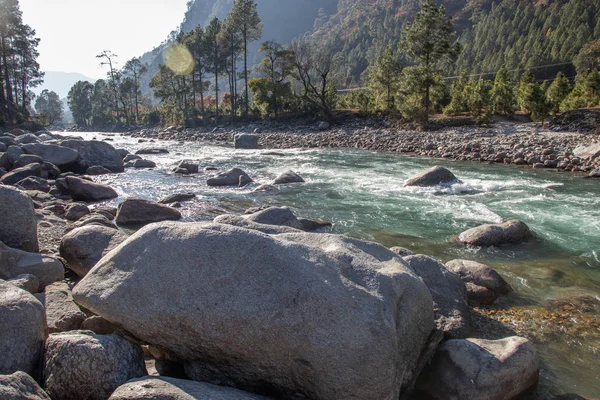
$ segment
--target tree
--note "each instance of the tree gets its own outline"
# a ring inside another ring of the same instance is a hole
[[[503,65],[497,73],[494,82],[491,92],[491,97],[493,113],[510,117],[514,115],[515,105],[515,98],[513,86],[508,74],[507,68]]]
[[[569,81],[562,72],[559,72],[547,90],[546,95],[552,107],[552,112],[555,114],[559,112],[561,103],[565,100],[571,91],[571,85]]]
[[[141,85],[140,80],[141,76],[147,72],[147,67],[141,62],[140,58],[134,58],[128,61],[127,61],[123,69],[123,75],[126,77],[131,79],[128,83],[126,93],[129,93],[130,97],[132,94],[134,98],[135,111],[135,115],[136,123],[139,123],[139,98],[141,95]]]
[[[225,69],[228,73],[229,79],[231,110],[232,117],[236,116],[237,102],[237,60],[243,48],[243,39],[238,24],[235,13],[230,12],[224,22],[220,33],[219,34],[219,39],[223,44],[223,51],[227,54],[229,61],[226,65]]]
[[[551,104],[549,103],[541,86],[535,82],[535,78],[531,72],[527,71],[521,77],[517,90],[517,97],[518,103],[522,111],[530,115],[531,119],[535,121],[540,121],[544,122],[551,108]]]
[[[104,80],[100,79],[95,82],[93,92],[91,97],[92,109],[92,126],[104,126],[114,122],[113,111],[113,96],[111,86]]]
[[[452,82],[450,91],[451,97],[451,101],[449,105],[444,109],[444,113],[450,115],[456,115],[468,111],[468,97],[466,93],[467,80],[465,75],[461,74],[457,79]]]
[[[285,99],[291,97],[291,83],[286,81],[292,72],[293,66],[293,53],[289,50],[284,48],[278,43],[271,41],[267,41],[262,44],[259,51],[265,53],[264,57],[257,69],[261,73],[267,78],[255,78],[249,84],[253,94],[259,94],[261,103],[267,101],[269,105],[268,111],[273,113],[277,117]]]
[[[104,50],[95,57],[103,60],[100,65],[109,67],[107,74],[109,85],[113,94],[113,108],[117,113],[117,118],[120,118],[120,112],[122,111],[125,117],[127,123],[129,123],[129,116],[127,112],[126,106],[120,90],[120,85],[121,75],[116,68],[116,61],[117,55],[108,50]],[[119,108],[119,102],[121,103],[122,109]]]
[[[248,80],[248,44],[261,38],[263,30],[263,26],[257,8],[257,4],[255,0],[235,0],[235,1],[232,11],[232,17],[242,37],[242,41],[244,58],[244,71],[245,93],[245,107],[244,114],[247,118],[249,110]]]
[[[484,123],[488,122],[490,114],[492,113],[492,99],[491,95],[492,87],[491,81],[481,79],[469,81],[465,89],[469,113],[474,117],[477,123]]]
[[[394,94],[398,91],[400,84],[400,74],[402,70],[402,66],[395,55],[391,47],[389,45],[376,60],[374,64],[368,69],[368,74],[369,90],[377,96],[383,94],[385,109],[389,111],[393,109],[394,105]]]
[[[203,28],[199,25],[189,33],[186,39],[186,44],[194,60],[194,71],[192,75],[193,95],[194,104],[196,105],[196,93],[200,93],[200,111],[203,116],[205,112],[204,93],[210,88],[210,83],[204,79],[208,73],[210,64],[208,50],[208,40]]]
[[[516,89],[516,97],[519,108],[522,112],[530,113],[531,111],[528,107],[528,97],[531,96],[532,88],[535,84],[535,78],[530,71],[527,71],[522,74]]]
[[[73,116],[75,124],[80,127],[91,127],[93,115],[92,102],[92,97],[94,90],[94,85],[86,81],[79,81],[70,90],[67,98],[69,107]]]
[[[575,58],[574,63],[576,67],[577,73],[580,74],[600,67],[600,40],[593,40],[585,45],[583,47]]]
[[[425,0],[412,23],[407,23],[400,42],[400,48],[406,55],[410,59],[417,63],[421,67],[424,82],[423,93],[421,93],[424,110],[423,117],[423,126],[427,129],[431,105],[431,89],[435,75],[439,74],[438,69],[440,65],[456,60],[460,50],[451,20],[446,15],[444,6],[437,7],[433,0]]]
[[[44,89],[35,101],[35,110],[44,120],[48,126],[54,125],[58,121],[62,120],[64,111],[63,110],[63,104],[59,97],[55,92]]]
[[[320,112],[324,118],[331,122],[333,119],[333,110],[335,107],[337,99],[337,91],[331,80],[332,71],[335,65],[335,60],[333,54],[321,47],[314,44],[306,37],[301,37],[294,40],[291,45],[291,49],[293,53],[293,75],[300,83],[303,89],[302,98],[307,106]]]
[[[219,119],[219,75],[223,70],[227,55],[224,53],[222,45],[219,35],[222,27],[222,23],[216,16],[207,27],[205,33],[207,42],[206,43],[206,51],[208,63],[214,75],[215,79],[214,83],[215,87],[216,107],[216,118]]]

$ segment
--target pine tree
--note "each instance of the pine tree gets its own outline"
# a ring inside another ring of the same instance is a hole
[[[492,98],[491,94],[492,90],[492,85],[491,81],[481,79],[469,81],[465,89],[469,113],[474,117],[477,123],[487,123],[492,111]]]
[[[499,115],[504,115],[510,117],[514,115],[515,105],[515,98],[514,89],[505,66],[503,65],[497,73],[494,82],[491,93],[492,108],[493,113]]]
[[[194,88],[192,96],[195,107],[196,103],[196,93],[200,93],[200,111],[203,116],[205,114],[204,93],[209,89],[210,85],[209,81],[206,81],[205,78],[208,73],[209,68],[208,41],[205,32],[201,26],[198,26],[189,33],[186,39],[186,45],[190,52],[194,60],[194,71],[192,75],[192,84]]]
[[[90,82],[84,81],[79,81],[71,88],[67,96],[68,104],[74,119],[75,124],[80,127],[87,127],[91,126],[93,114],[92,103],[92,98],[94,87]]]
[[[210,64],[210,69],[213,73],[215,78],[214,84],[215,88],[216,106],[216,118],[219,119],[219,75],[223,70],[227,55],[224,53],[222,45],[219,35],[222,27],[222,23],[216,16],[207,27],[205,32],[206,38],[206,53],[209,66]]]
[[[461,76],[452,82],[450,91],[451,97],[451,101],[449,105],[444,109],[444,113],[450,115],[456,115],[468,111],[468,100],[465,89],[466,91],[467,80],[465,74],[461,74]]]
[[[226,69],[229,76],[229,80],[231,103],[231,113],[233,118],[236,114],[237,104],[237,64],[238,58],[243,48],[243,39],[237,22],[235,18],[235,14],[231,11],[228,15],[223,24],[220,34],[220,40],[223,44],[224,52],[228,55],[229,61],[226,65]]]
[[[141,85],[140,80],[142,75],[147,72],[147,66],[143,64],[139,58],[133,58],[126,63],[123,69],[123,76],[131,78],[128,92],[133,95],[134,99],[135,113],[135,118],[137,123],[139,123],[139,98],[141,95]]]
[[[565,100],[571,91],[571,85],[569,81],[562,72],[559,72],[554,80],[547,90],[546,95],[552,107],[552,112],[555,114],[559,112],[561,103]]]
[[[389,45],[368,70],[368,74],[369,90],[378,97],[383,94],[384,101],[384,105],[383,109],[391,111],[394,107],[394,97],[399,88],[402,66],[395,55],[391,47]]]
[[[427,129],[431,105],[431,89],[434,77],[438,72],[439,65],[451,62],[457,58],[460,49],[455,40],[456,35],[451,20],[447,17],[444,6],[437,7],[433,0],[425,0],[412,23],[408,23],[404,30],[400,44],[400,48],[406,55],[410,59],[417,63],[422,69],[424,84],[424,90],[422,94],[424,111],[423,118],[423,126]]]
[[[35,101],[35,109],[49,127],[62,120],[64,112],[63,110],[64,106],[58,95],[55,92],[44,89]]]
[[[232,12],[232,18],[235,22],[235,24],[242,37],[242,41],[244,61],[245,102],[245,107],[244,114],[247,118],[249,111],[248,78],[248,44],[260,39],[264,28],[257,10],[257,3],[253,0],[235,0]]]

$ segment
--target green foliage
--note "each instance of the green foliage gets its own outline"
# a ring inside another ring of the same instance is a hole
[[[429,81],[424,72],[425,67],[415,66],[403,68],[401,76],[398,105],[398,109],[405,120],[416,121],[422,122],[428,118],[425,103],[425,98],[423,94],[428,86],[429,88],[429,100],[431,109],[439,109],[442,101],[446,95],[446,87],[442,79],[441,75],[433,75]],[[421,110],[416,109],[420,103]]]
[[[514,114],[516,101],[513,83],[509,77],[506,67],[503,65],[497,73],[494,82],[491,92],[492,110],[494,114],[507,116],[510,117]]]
[[[391,47],[387,47],[374,63],[367,71],[369,90],[376,95],[374,101],[377,109],[382,110],[391,110],[394,108],[395,94],[399,90],[402,65],[398,60]]]
[[[428,122],[428,116],[431,109],[431,88],[434,83],[434,77],[440,74],[439,68],[455,60],[461,48],[455,42],[455,34],[451,20],[446,15],[444,6],[438,6],[431,0],[424,0],[412,23],[408,23],[401,38],[400,48],[407,57],[418,64],[422,74],[421,83],[422,90],[418,92],[411,92],[410,95],[421,95],[423,99],[424,113],[422,122],[424,127],[427,128]]]
[[[44,89],[37,98],[35,104],[35,110],[42,118],[46,123],[46,125],[50,126],[62,120],[64,112],[63,108],[64,108],[63,104],[59,97],[55,92]]]
[[[552,112],[556,114],[560,111],[560,105],[567,97],[572,90],[571,85],[568,79],[560,71],[552,83],[551,83],[546,92],[546,96],[552,107]]]
[[[80,127],[87,127],[91,126],[93,118],[92,97],[94,90],[94,85],[86,81],[79,81],[70,90],[67,97],[69,107],[72,113],[75,124]]]
[[[464,74],[457,79],[452,82],[450,91],[451,97],[451,101],[449,105],[444,108],[443,113],[449,115],[456,115],[468,111],[468,97],[465,91],[467,83],[467,80]]]
[[[535,121],[544,121],[551,109],[551,104],[547,99],[542,87],[536,82],[532,74],[528,71],[522,75],[517,90],[517,102],[522,111],[530,115],[531,119]]]
[[[492,82],[488,80],[479,79],[477,80],[470,80],[465,87],[465,92],[467,100],[468,111],[475,119],[478,124],[489,122],[489,118],[492,113],[493,109],[492,95],[491,94],[493,86]]]
[[[578,74],[580,74],[600,67],[600,40],[593,40],[585,45],[574,59],[574,63],[576,67]]]
[[[349,91],[349,92],[339,97],[337,104],[339,109],[358,109],[360,113],[365,114],[371,114],[375,109],[375,96],[371,92],[355,91]]]
[[[254,95],[260,96],[253,99],[257,104],[262,105],[264,111],[268,114],[274,114],[276,118],[279,113],[285,109],[289,110],[293,96],[290,79],[292,72],[294,63],[293,52],[277,43],[272,41],[268,41],[263,43],[259,50],[265,54],[261,63],[257,68],[258,72],[267,78],[256,78],[250,87]]]
[[[575,86],[571,92],[563,101],[560,106],[561,111],[564,111],[581,108],[598,106],[600,103],[600,72],[597,70],[590,70],[582,73],[577,76]]]

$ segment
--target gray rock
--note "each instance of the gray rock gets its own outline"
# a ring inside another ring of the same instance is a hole
[[[10,247],[32,252],[36,252],[39,250],[37,236],[37,220],[33,200],[22,191],[9,187],[0,185],[0,241]]]
[[[283,226],[285,226],[300,230],[304,230],[304,226],[293,213],[289,207],[270,207],[249,215],[245,215],[244,218],[249,221],[260,224]]]
[[[575,157],[582,159],[587,159],[592,160],[600,156],[600,143],[595,143],[587,145],[581,145],[574,149],[573,153]]]
[[[315,231],[324,230],[332,227],[332,223],[327,221],[319,220],[314,220],[302,218],[298,218],[298,220],[301,224],[304,231],[311,232]]]
[[[46,286],[58,281],[64,279],[64,268],[61,262],[52,257],[36,253],[27,252],[17,249],[11,248],[0,242],[0,279],[12,279],[24,274],[30,274],[37,277],[42,289]]]
[[[36,155],[40,157],[44,160],[53,164],[60,168],[68,166],[76,162],[79,157],[79,153],[74,149],[54,144],[27,144],[22,146],[24,153]]]
[[[208,179],[206,184],[209,186],[239,186],[241,176],[244,179],[248,179],[251,181],[250,177],[242,170],[238,168],[233,168],[233,169],[217,174],[216,176]]]
[[[434,399],[504,400],[514,399],[536,385],[539,377],[540,358],[534,348],[527,339],[516,337],[511,337],[497,341],[477,339],[457,340],[450,340],[442,344],[438,349],[432,361],[419,378],[417,385],[417,389]]]
[[[138,155],[148,155],[165,154],[169,154],[169,150],[162,148],[146,148],[138,150],[135,154]]]
[[[322,130],[328,130],[330,127],[330,123],[325,121],[320,121],[318,125],[318,130],[324,131]]]
[[[404,261],[408,264],[412,271],[419,276],[430,290],[433,300],[436,328],[444,333],[447,338],[457,339],[470,337],[473,331],[471,317],[469,307],[467,301],[467,294],[465,286],[460,277],[446,269],[445,266],[435,259],[424,255],[413,255],[404,257]]]
[[[414,255],[415,253],[408,249],[401,247],[396,246],[389,249],[396,254],[401,257],[404,257]]]
[[[93,141],[77,140],[66,140],[59,143],[63,146],[76,150],[79,155],[79,163],[81,168],[85,170],[93,166],[101,166],[115,173],[123,172],[124,170],[122,158],[113,146],[106,142],[91,140]]]
[[[81,325],[81,329],[88,330],[101,335],[106,335],[116,333],[117,327],[108,321],[101,317],[97,316],[92,316],[85,319]]]
[[[0,184],[9,185],[14,185],[20,181],[28,177],[40,177],[42,173],[42,168],[40,164],[36,163],[32,163],[24,167],[12,170],[0,178]]]
[[[274,185],[286,184],[293,183],[301,183],[306,182],[301,177],[294,172],[290,170],[279,175],[272,183]]]
[[[146,375],[143,353],[141,347],[130,343],[116,335],[97,335],[87,331],[75,331],[64,333],[52,334],[47,339],[45,349],[44,382],[47,391],[51,397],[66,400],[72,399],[105,400],[121,385],[134,378],[138,378]]]
[[[70,195],[75,199],[73,200],[90,202],[110,199],[118,197],[117,192],[111,187],[72,176],[66,177],[66,181]]]
[[[45,307],[48,330],[49,334],[58,332],[75,330],[80,328],[81,324],[86,318],[86,314],[82,312],[78,306],[74,303],[71,291],[69,287],[66,283],[58,282],[46,287],[43,298]]]
[[[61,173],[60,169],[56,166],[53,164],[48,162],[44,162],[42,165],[42,173],[41,177],[45,179],[56,179]]]
[[[235,226],[243,228],[257,231],[267,234],[296,233],[301,232],[297,229],[285,226],[263,224],[252,222],[241,216],[226,214],[216,217],[213,222],[223,224]]]
[[[180,161],[177,167],[178,169],[182,169],[187,171],[188,174],[192,174],[200,172],[199,171],[199,164],[197,161],[189,160],[183,160],[181,161]]]
[[[44,160],[40,157],[35,155],[25,154],[21,154],[17,159],[12,166],[13,169],[20,168],[21,168],[30,164],[34,163],[43,164]]]
[[[80,219],[86,215],[90,214],[90,209],[85,204],[79,203],[73,203],[66,207],[64,216],[67,220],[72,221],[76,221]]]
[[[429,186],[435,186],[444,184],[448,184],[459,181],[456,177],[452,172],[445,168],[440,166],[436,166],[434,167],[414,176],[410,178],[405,182],[404,186],[420,186],[424,187]]]
[[[40,281],[36,276],[29,274],[23,274],[14,278],[8,279],[7,282],[15,286],[32,294],[39,292],[40,285]]]
[[[484,225],[470,229],[462,233],[458,236],[458,240],[464,244],[476,246],[496,246],[506,244],[518,244],[527,241],[535,236],[524,222],[516,220],[512,220],[499,224],[490,224]]]
[[[11,374],[17,371],[22,371],[35,376],[39,364],[46,335],[46,327],[44,307],[33,295],[0,279],[0,355],[0,374]]]
[[[589,177],[596,178],[600,178],[600,168],[593,169],[590,173]]]
[[[131,153],[127,150],[122,148],[117,148],[116,151],[124,162],[125,162],[125,157],[126,157]]]
[[[0,142],[0,153],[1,153],[5,152],[7,148],[6,144],[5,144],[2,142]]]
[[[139,160],[143,159],[139,156],[131,154],[127,154],[123,159],[123,162],[126,163],[130,162],[131,161]]]
[[[188,201],[193,199],[197,196],[196,195],[192,193],[180,193],[176,194],[173,194],[166,197],[160,200],[159,203],[164,204],[171,204],[177,202],[181,202]]]
[[[10,375],[0,375],[0,398],[4,400],[51,400],[50,398],[32,377],[22,371],[18,371]]]
[[[180,212],[163,204],[158,203],[138,198],[129,198],[119,205],[116,221],[118,225],[138,225],[164,221],[175,221],[183,218]]]
[[[95,176],[108,174],[112,173],[112,171],[102,166],[93,166],[86,169],[85,173],[86,175],[90,175]]]
[[[127,235],[116,229],[100,225],[88,225],[74,229],[63,237],[60,244],[60,255],[64,258],[67,263],[67,267],[73,271],[79,276],[84,277],[96,264],[102,257],[121,243],[126,240]]]
[[[22,145],[25,144],[36,143],[40,143],[41,141],[37,136],[31,133],[29,133],[15,138],[15,142]]]
[[[234,136],[234,144],[236,149],[259,149],[259,143],[258,145],[259,140],[258,136],[253,134],[239,134]]]
[[[508,294],[512,290],[510,286],[502,277],[498,272],[486,265],[472,261],[456,259],[446,263],[446,267],[451,271],[461,277],[466,286],[468,297],[470,302],[476,304],[484,304],[488,305],[492,304],[499,296]]]
[[[152,161],[144,159],[138,159],[131,161],[126,164],[127,167],[131,167],[137,169],[150,168],[154,168],[156,167],[156,163]]]
[[[275,186],[267,184],[264,184],[257,187],[253,190],[253,192],[268,193],[274,193],[279,191],[279,188]]]
[[[93,225],[104,226],[113,229],[117,229],[116,225],[112,222],[113,216],[110,220],[106,215],[94,212],[89,214],[88,214],[78,220],[74,225],[75,228],[79,228],[81,227]]]
[[[0,167],[8,170],[12,169],[13,165],[23,153],[23,151],[19,146],[10,145],[7,149],[0,157]]]
[[[84,307],[118,325],[141,340],[170,352],[186,365],[186,371],[194,379],[241,387],[247,390],[268,390],[284,398],[339,399],[396,399],[400,394],[402,385],[412,379],[413,368],[433,327],[432,299],[426,287],[399,258],[381,245],[336,235],[301,233],[272,236],[223,224],[187,223],[161,223],[143,228],[106,256],[74,289],[75,300]]]
[[[201,382],[165,377],[151,377],[132,380],[121,386],[113,393],[109,400],[196,400],[200,399],[213,400],[266,400],[267,398],[257,395],[241,391],[237,389],[219,386]]]
[[[30,176],[16,183],[15,186],[23,190],[28,191],[38,191],[46,193],[50,192],[50,186],[47,180],[40,177],[34,176]]]

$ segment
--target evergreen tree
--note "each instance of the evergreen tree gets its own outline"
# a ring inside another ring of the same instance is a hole
[[[248,44],[260,39],[264,28],[257,10],[257,5],[255,0],[235,0],[232,12],[232,18],[235,22],[237,29],[240,33],[242,38],[242,42],[244,62],[245,101],[244,115],[248,117],[249,107],[248,82]]]
[[[531,72],[527,71],[521,77],[517,90],[517,97],[518,103],[522,111],[530,115],[531,119],[535,121],[544,121],[550,111],[551,107],[541,86],[535,82],[535,78]]]
[[[382,94],[384,99],[383,103],[384,105],[383,109],[390,110],[394,109],[394,96],[399,89],[400,78],[400,74],[402,70],[402,66],[395,56],[391,47],[387,47],[373,65],[368,69],[368,79],[370,91],[376,95]]]
[[[497,73],[494,82],[491,92],[492,109],[493,113],[510,117],[514,115],[516,99],[515,99],[514,88],[505,65],[503,65]]]
[[[532,87],[536,85],[535,78],[531,72],[532,71],[527,71],[522,74],[518,85],[516,89],[516,98],[519,109],[524,112],[529,113],[532,111],[528,107],[528,99],[531,95],[532,91]]]
[[[202,26],[198,26],[189,33],[186,40],[186,44],[194,60],[194,71],[192,75],[192,84],[194,89],[192,94],[194,105],[197,103],[196,97],[196,93],[200,93],[200,111],[203,116],[205,113],[205,109],[204,96],[205,92],[209,90],[210,86],[210,82],[205,79],[207,74],[209,73],[209,66],[208,41]]]
[[[427,129],[431,103],[431,89],[435,75],[439,74],[439,66],[445,63],[449,63],[457,58],[460,49],[455,40],[455,34],[451,20],[446,16],[446,12],[443,6],[438,7],[432,0],[425,0],[412,23],[408,23],[403,32],[400,47],[407,57],[419,65],[423,74],[423,84],[422,103],[424,108],[423,125]]]
[[[139,115],[139,99],[141,95],[141,84],[140,82],[141,76],[147,72],[147,66],[143,65],[140,58],[134,58],[128,61],[127,61],[123,69],[123,74],[126,78],[130,78],[127,86],[125,92],[134,97],[135,115],[135,119],[138,124],[140,120]]]
[[[63,108],[64,108],[63,104],[59,97],[55,92],[44,89],[37,98],[35,104],[35,110],[47,125],[51,126],[62,120],[64,112]]]
[[[87,127],[91,126],[93,115],[92,102],[92,98],[94,87],[90,82],[84,81],[79,81],[71,88],[67,96],[68,104],[74,119],[75,124],[80,127]]]
[[[451,101],[449,105],[444,109],[444,113],[450,115],[456,115],[468,111],[468,98],[466,94],[466,90],[467,80],[465,75],[461,74],[458,79],[454,80],[451,85],[451,89],[450,91],[451,97]]]
[[[493,86],[491,81],[481,79],[469,81],[465,89],[469,113],[474,117],[477,123],[487,123],[492,112],[493,107],[491,91]]]
[[[555,114],[559,112],[561,103],[565,100],[571,91],[571,85],[569,81],[562,72],[559,72],[556,77],[552,83],[548,88],[546,94],[547,98],[550,103],[552,107],[552,112]]]
[[[216,16],[207,27],[205,32],[206,38],[206,52],[208,63],[211,67],[209,69],[213,72],[215,79],[214,83],[216,102],[216,118],[219,119],[219,74],[223,71],[227,56],[224,52],[222,44],[220,41],[220,32],[222,27],[222,23]]]
[[[220,40],[223,44],[224,52],[228,55],[229,61],[226,65],[225,69],[229,76],[229,82],[231,102],[231,109],[232,117],[236,115],[237,103],[237,64],[238,58],[243,48],[243,38],[239,30],[238,22],[235,17],[235,13],[231,12],[224,21],[220,34]]]

